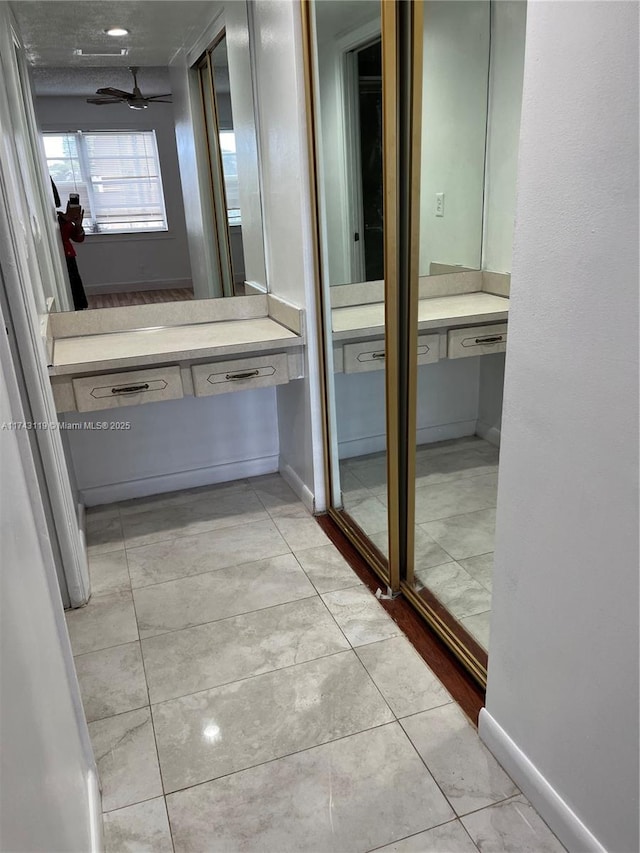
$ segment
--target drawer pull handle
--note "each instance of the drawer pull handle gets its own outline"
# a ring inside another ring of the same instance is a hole
[[[148,390],[150,386],[149,386],[148,382],[144,384],[127,386],[115,387],[111,389],[111,393],[113,394],[128,393],[141,391]]]
[[[374,359],[385,359],[386,355],[385,352],[375,352],[370,355]]]
[[[475,341],[476,344],[487,344],[500,342],[504,339],[502,335],[495,336],[490,336],[482,338],[476,338]]]
[[[239,373],[230,374],[226,374],[226,380],[230,380],[230,381],[247,379],[255,376],[259,376],[260,371],[256,369],[257,370],[243,372]]]

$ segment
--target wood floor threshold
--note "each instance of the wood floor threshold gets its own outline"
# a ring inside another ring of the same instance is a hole
[[[398,626],[474,725],[477,726],[479,713],[485,702],[485,692],[457,658],[437,636],[406,599],[401,596],[392,600],[376,599]],[[332,518],[328,515],[318,515],[316,520],[320,526],[357,575],[374,595],[381,585],[381,581]]]

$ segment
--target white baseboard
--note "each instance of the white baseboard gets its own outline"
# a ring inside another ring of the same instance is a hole
[[[278,472],[278,457],[273,455],[264,457],[228,463],[123,482],[81,489],[80,493],[86,506],[96,506],[141,497],[220,483]]]
[[[464,421],[460,422],[417,429],[417,444],[421,445],[474,435],[476,431],[476,421]],[[386,447],[386,434],[368,436],[341,442],[339,444],[339,458],[344,459],[357,457],[373,453],[384,451]]]
[[[141,281],[123,282],[115,283],[104,283],[89,285],[85,285],[85,291],[88,296],[112,293],[117,293],[138,292],[151,290],[174,289],[192,289],[193,285],[191,279],[168,279],[148,280]]]
[[[313,513],[315,508],[314,495],[291,466],[280,458],[279,473],[297,495],[311,513]]]
[[[87,775],[87,780],[89,811],[89,827],[91,839],[91,853],[103,853],[104,849],[102,812],[102,804],[99,779],[95,770],[91,769]]]
[[[500,447],[501,435],[501,431],[497,428],[481,421],[477,421],[476,424],[475,434],[484,439],[488,442],[497,447]]]
[[[485,708],[480,710],[479,725],[480,737],[558,838],[571,853],[606,853],[606,850],[572,810],[535,766]]]

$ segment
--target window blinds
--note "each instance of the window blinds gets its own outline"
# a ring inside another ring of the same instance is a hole
[[[156,140],[154,131],[125,131],[79,132],[68,134],[44,134],[45,149],[50,172],[58,187],[64,207],[69,192],[79,192],[85,211],[85,228],[96,233],[114,233],[167,230],[167,225]]]

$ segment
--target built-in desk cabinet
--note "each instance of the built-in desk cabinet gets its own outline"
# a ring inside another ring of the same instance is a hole
[[[92,412],[192,396],[200,397],[286,384],[304,376],[302,311],[274,297],[266,295],[207,301],[198,309],[192,304],[183,305],[135,306],[129,309],[106,309],[121,313],[116,317],[99,317],[106,311],[89,311],[73,315],[51,315],[50,362],[49,369],[57,412]],[[123,324],[125,328],[104,328],[110,322]],[[169,312],[174,322],[161,325]],[[151,320],[141,309],[152,308]],[[144,327],[145,319],[157,325]]]

